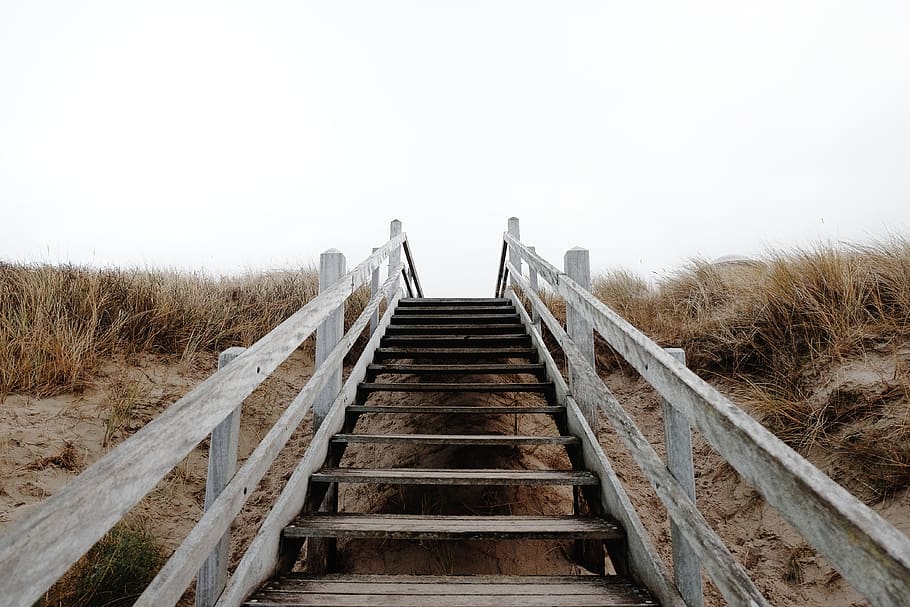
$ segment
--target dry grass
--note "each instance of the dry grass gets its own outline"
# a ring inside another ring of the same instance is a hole
[[[134,270],[96,270],[72,266],[14,265],[0,262],[0,396],[13,392],[26,392],[44,396],[82,389],[92,380],[100,363],[116,351],[173,354],[189,360],[199,351],[216,351],[235,345],[249,346],[314,297],[318,291],[317,270],[306,266],[297,271],[278,271],[224,278],[164,271]],[[347,307],[348,324],[362,309],[369,295],[362,289]]]
[[[910,240],[900,239],[869,246],[820,246],[812,249],[770,254],[764,261],[712,264],[699,260],[654,286],[624,271],[601,275],[594,282],[593,293],[661,345],[685,348],[689,366],[705,376],[727,379],[737,385],[759,419],[785,441],[804,452],[814,447],[839,455],[860,471],[872,493],[859,491],[874,500],[910,484],[910,450],[906,440],[910,431]],[[819,398],[819,388],[840,364],[874,357],[894,359],[893,373],[871,386],[840,390]],[[598,343],[599,365],[606,370],[622,364],[605,343]],[[549,300],[557,315],[565,315],[560,301]]]

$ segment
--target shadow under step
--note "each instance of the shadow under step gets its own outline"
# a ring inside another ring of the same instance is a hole
[[[546,373],[545,364],[539,363],[511,364],[504,363],[500,364],[465,364],[445,365],[423,364],[370,364],[367,369],[367,379],[373,378],[380,374],[409,374],[442,375],[489,374],[515,374],[522,373],[533,374],[543,379]]]
[[[344,513],[330,514],[314,513],[301,515],[283,530],[283,537],[293,539],[313,537],[413,540],[485,540],[508,539],[575,540],[615,540],[624,538],[622,530],[615,522],[599,517],[566,515],[532,516],[498,515],[482,516],[378,514]]]
[[[446,348],[414,348],[392,347],[380,347],[374,353],[374,360],[435,358],[444,359],[478,359],[501,358],[521,358],[533,360],[537,360],[539,355],[536,349],[531,347],[479,348],[450,347]]]
[[[437,316],[441,315],[450,316],[479,316],[492,315],[515,314],[515,308],[511,304],[507,306],[444,306],[421,307],[414,306],[406,307],[398,306],[394,312],[394,315]]]
[[[476,382],[468,383],[439,383],[435,382],[419,383],[391,383],[363,382],[358,385],[358,390],[364,392],[483,392],[487,393],[516,392],[529,392],[548,393],[555,390],[553,382],[509,383]]]
[[[334,574],[319,576],[292,573],[265,584],[244,606],[249,607],[298,607],[327,606],[354,607],[425,607],[429,605],[441,607],[653,607],[658,604],[647,592],[619,576],[536,576],[475,575],[463,576]]]
[[[387,327],[385,335],[390,336],[432,336],[436,335],[445,336],[501,336],[526,334],[526,328],[518,322],[512,324],[448,324],[426,325],[409,324],[399,325],[392,324]]]
[[[352,405],[347,407],[347,413],[354,414],[490,414],[498,415],[517,414],[543,414],[556,415],[565,414],[565,407],[559,406],[526,407],[522,406],[470,406],[414,405]]]
[[[466,348],[508,346],[519,346],[530,347],[531,339],[529,335],[523,334],[515,335],[428,335],[416,336],[412,335],[402,336],[384,336],[381,341],[381,346],[442,347],[455,347]]]
[[[479,314],[400,314],[396,312],[391,319],[391,324],[395,325],[404,324],[412,325],[463,324],[520,324],[520,316],[514,313],[506,314],[495,313]]]
[[[515,446],[538,445],[580,445],[580,439],[574,436],[535,436],[513,435],[464,435],[442,434],[336,434],[331,439],[332,443],[358,444],[393,444],[469,446]]]
[[[503,305],[512,306],[511,300],[507,298],[401,298],[398,305],[403,307],[414,306],[445,306],[449,305],[466,306],[482,306]]]
[[[597,485],[599,481],[596,475],[588,471],[554,470],[459,469],[391,468],[368,469],[349,468],[326,468],[311,475],[311,482],[335,483],[366,483],[406,485],[443,485],[464,486],[468,485],[507,486],[568,485],[572,486]]]

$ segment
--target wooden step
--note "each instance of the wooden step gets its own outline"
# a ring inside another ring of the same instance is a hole
[[[395,346],[436,348],[441,347],[476,348],[503,346],[520,346],[529,347],[531,343],[530,336],[526,335],[509,335],[501,336],[497,335],[485,336],[432,335],[426,336],[386,336],[381,339],[381,347]]]
[[[402,307],[417,306],[425,306],[429,307],[454,305],[461,306],[512,306],[511,300],[506,298],[401,298],[398,305]]]
[[[298,517],[282,532],[285,538],[329,537],[342,538],[365,538],[411,540],[482,540],[505,539],[541,539],[564,540],[596,539],[609,540],[621,539],[623,535],[620,527],[610,520],[598,517],[569,515],[533,516],[499,515],[488,516],[422,515],[343,513],[330,514],[310,513]]]
[[[243,605],[250,607],[336,606],[345,607],[579,607],[654,607],[658,604],[648,593],[623,578],[615,576],[537,576],[472,575],[468,576],[327,574],[320,576],[292,573],[267,583]]]
[[[331,441],[335,443],[396,444],[402,444],[478,446],[512,446],[535,445],[580,445],[580,440],[574,436],[536,436],[514,435],[463,435],[441,434],[337,434],[332,437]]]
[[[432,315],[420,314],[396,314],[391,317],[391,324],[395,325],[402,324],[426,325],[447,324],[510,324],[521,324],[519,314],[473,314],[469,315],[463,314],[436,314]]]
[[[431,335],[450,335],[454,336],[471,335],[503,335],[526,334],[526,328],[518,322],[511,324],[457,324],[419,325],[414,324],[398,325],[389,325],[384,335],[412,335],[416,336]]]
[[[373,406],[363,405],[350,405],[347,409],[347,413],[354,414],[459,414],[477,415],[540,414],[556,415],[565,414],[565,407],[559,406],[542,406],[536,407],[514,406],[461,406],[419,405],[377,405]]]
[[[570,485],[577,486],[598,484],[598,477],[589,471],[473,469],[382,468],[378,469],[338,468],[327,468],[314,473],[311,477],[312,482],[375,483],[410,485],[482,485],[486,486],[523,485]]]
[[[405,315],[431,316],[440,315],[469,316],[477,316],[511,314],[515,314],[515,309],[513,305],[507,306],[448,306],[444,307],[440,306],[426,307],[414,306],[404,307],[398,306],[394,312],[394,316]]]
[[[443,383],[439,382],[413,383],[395,383],[363,382],[358,385],[358,391],[366,392],[476,392],[491,393],[514,392],[527,392],[548,393],[554,390],[554,382],[510,383],[476,382],[468,383]]]
[[[546,372],[545,365],[541,363],[506,364],[465,364],[445,365],[423,364],[369,364],[367,370],[367,378],[372,379],[381,374],[409,374],[432,375],[462,375],[485,374],[533,374],[543,378]]]
[[[435,358],[440,359],[479,359],[502,358],[522,358],[534,360],[538,360],[538,353],[535,348],[527,347],[459,348],[426,348],[380,347],[374,353],[374,360]]]

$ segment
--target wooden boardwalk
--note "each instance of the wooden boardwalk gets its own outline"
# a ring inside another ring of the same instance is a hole
[[[216,372],[42,503],[36,505],[0,533],[0,604],[30,607],[202,441],[209,440],[205,512],[135,603],[135,607],[175,606],[195,580],[196,607],[287,605],[452,606],[585,605],[703,607],[702,577],[707,577],[729,605],[764,607],[770,604],[696,505],[691,436],[695,431],[872,606],[910,606],[910,540],[685,366],[683,351],[662,348],[591,294],[588,252],[577,247],[567,250],[561,270],[520,240],[517,218],[510,218],[503,239],[493,299],[425,299],[407,237],[399,221],[391,222],[389,240],[348,272],[342,252],[330,248],[320,258],[320,294],[253,345],[223,352]],[[357,575],[340,572],[337,541],[440,541],[468,547],[485,540],[518,547],[524,542],[556,541],[570,547],[574,575],[411,575]],[[565,493],[567,515],[377,513],[339,510],[339,485],[425,491],[451,487]],[[241,466],[236,465],[240,412],[244,400],[314,333],[316,338],[316,371]],[[595,333],[661,396],[666,458],[661,457],[595,369]],[[308,446],[229,576],[228,569],[231,525],[310,411],[314,429]],[[669,517],[672,562],[664,562],[596,435],[597,423],[607,423],[655,494]],[[438,451],[441,445],[469,453],[473,462],[498,449],[546,449],[560,454],[565,469],[449,468],[445,462],[414,468],[393,460],[395,449]],[[484,433],[482,425],[456,433],[443,421],[417,431],[390,431],[394,424],[357,424],[365,418],[406,419],[427,414],[433,420],[490,420],[503,415],[552,420],[551,431]],[[382,465],[344,465],[343,455],[362,449],[383,452]],[[353,295],[369,288],[371,298],[348,328],[343,314]],[[566,306],[564,324],[542,299],[539,281]],[[342,361],[368,335],[362,353],[343,381]],[[305,573],[294,572],[303,554]]]
[[[311,477],[309,508],[282,531],[285,543],[327,537],[318,560],[309,555],[308,564],[322,575],[285,573],[269,581],[243,604],[250,607],[268,605],[347,605],[386,607],[407,605],[476,606],[535,605],[653,606],[658,602],[640,586],[620,576],[604,576],[605,545],[621,556],[625,535],[620,525],[602,513],[555,516],[370,514],[337,511],[335,499],[339,483],[417,485],[562,485],[590,495],[589,503],[598,503],[599,478],[584,467],[579,438],[568,433],[565,407],[556,405],[554,387],[531,345],[530,336],[510,300],[505,299],[401,299],[380,346],[382,351],[395,345],[394,355],[384,352],[367,369],[366,380],[358,385],[357,400],[348,408],[343,430],[330,439],[337,447]],[[459,542],[479,540],[555,540],[575,543],[589,568],[588,575],[562,576],[523,575],[501,576],[348,575],[336,573],[333,542],[341,538]],[[436,444],[467,446],[475,451],[497,446],[549,445],[566,451],[573,468],[564,470],[441,469],[414,468],[338,468],[347,445],[364,443],[422,446]],[[358,420],[365,416],[411,416],[417,411],[447,416],[520,415],[550,415],[561,434],[557,436],[425,434],[377,434],[358,432]],[[518,395],[512,406],[484,406],[484,394],[508,392]],[[446,406],[447,395],[469,393],[478,401],[476,405]],[[401,393],[395,405],[372,404],[372,395],[382,392]],[[495,350],[504,340],[521,351]],[[505,377],[531,376],[535,381],[509,382]]]

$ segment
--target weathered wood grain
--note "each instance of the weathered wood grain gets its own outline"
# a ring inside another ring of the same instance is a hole
[[[567,424],[569,431],[580,439],[583,459],[587,469],[596,473],[600,480],[602,507],[625,529],[628,548],[627,557],[632,576],[656,595],[665,607],[686,607],[669,573],[664,565],[625,490],[575,400],[569,393],[568,387],[540,332],[535,327],[531,332],[532,339],[542,361],[548,369],[548,376],[554,383],[557,403],[564,405],[567,411]],[[510,290],[509,294],[527,327],[532,325],[530,315],[524,308],[515,292]],[[535,293],[534,298],[539,299]]]
[[[213,430],[209,448],[205,498],[205,509],[209,508],[235,473],[240,429],[240,404],[230,415]],[[223,535],[198,572],[195,597],[196,607],[212,607],[223,589],[226,581],[230,542],[230,529]],[[232,347],[220,353],[218,361],[218,370],[222,369],[246,350],[241,347]]]
[[[688,420],[665,399],[661,402],[664,426],[664,439],[668,469],[692,501],[696,503],[693,454],[691,440],[691,429]],[[676,523],[671,520],[671,533],[674,579],[689,607],[703,607],[704,601],[700,561]],[[685,365],[685,352],[677,347],[664,349],[679,362]]]
[[[219,599],[216,607],[236,607],[260,585],[274,574],[278,563],[281,531],[303,508],[308,490],[311,474],[321,466],[327,456],[331,437],[343,428],[346,407],[355,400],[358,385],[365,376],[367,367],[370,362],[401,295],[399,290],[388,297],[388,307],[374,332],[319,429],[312,439],[305,453],[238,564],[224,592]]]
[[[443,434],[418,434],[337,434],[332,437],[332,442],[345,443],[445,445],[500,446],[539,445],[574,445],[579,443],[578,439],[573,436],[535,436],[513,435],[465,435]]]
[[[323,322],[316,330],[315,368],[319,369],[325,365],[328,357],[341,339],[344,333],[344,303],[342,302]],[[338,361],[330,371],[329,377],[315,399],[313,406],[313,427],[315,433],[341,387],[342,381],[342,361]],[[344,275],[346,267],[345,257],[338,249],[330,249],[320,254],[319,278],[319,288],[320,292],[328,288]],[[371,275],[371,281],[376,272],[375,269]],[[378,311],[378,306],[374,309]]]
[[[340,363],[368,324],[370,316],[383,298],[381,293],[370,301],[347,333],[328,356],[323,366],[317,370],[217,498],[135,603],[136,607],[150,607],[175,604],[189,583],[205,556],[242,508],[249,494],[256,486],[293,433],[334,371],[334,365]],[[394,279],[387,279],[381,290],[387,294],[394,286]]]
[[[283,536],[292,538],[311,537],[338,537],[424,540],[543,539],[565,540],[576,539],[620,539],[623,535],[622,529],[612,522],[600,517],[566,516],[553,515],[545,516],[492,515],[486,516],[373,514],[357,513],[338,513],[333,515],[319,514],[304,514],[294,520],[283,532]]]
[[[377,483],[411,485],[568,485],[576,486],[587,485],[596,485],[598,481],[595,475],[587,471],[559,470],[513,470],[491,469],[429,469],[425,468],[413,469],[387,468],[373,469],[351,468],[325,468],[312,475],[312,482]]]
[[[99,460],[57,493],[31,509],[26,516],[10,525],[0,537],[0,594],[8,604],[29,606],[144,496],[302,343],[339,304],[369,279],[373,269],[406,238],[403,234],[388,242],[329,289],[319,295],[251,347],[230,365],[207,379],[150,423]]]
[[[474,415],[483,414],[501,415],[506,414],[543,414],[556,415],[565,413],[565,408],[560,406],[544,406],[536,407],[512,406],[480,406],[417,405],[407,406],[384,405],[368,406],[353,405],[348,407],[348,412],[356,414],[466,414]]]
[[[857,590],[876,605],[897,607],[910,604],[910,540],[881,517],[784,443],[710,385],[671,357],[656,344],[608,307],[517,241],[510,241],[554,288],[592,321],[596,330],[665,398],[684,414],[712,446],[794,526]]]
[[[392,383],[363,382],[359,388],[364,392],[482,392],[486,393],[519,392],[547,392],[553,389],[552,382],[516,383],[474,382],[454,383],[406,383],[402,382]]]
[[[592,325],[580,312],[567,302],[566,307],[566,331],[592,368],[596,366]],[[590,262],[589,251],[580,247],[573,247],[564,254],[564,265],[566,274],[570,276],[584,288],[590,288]],[[595,435],[597,431],[597,419],[596,408],[588,408],[587,404],[582,403],[583,411],[585,418]],[[572,392],[578,375],[577,365],[569,358],[568,365],[569,388]],[[516,256],[520,255],[516,250]]]

